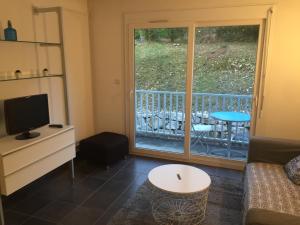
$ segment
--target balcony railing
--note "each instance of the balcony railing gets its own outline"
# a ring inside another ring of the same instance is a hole
[[[138,135],[142,135],[160,137],[164,136],[173,137],[180,137],[184,136],[185,128],[185,92],[154,91],[148,90],[136,90],[135,104],[136,120],[136,131]],[[226,122],[216,120],[210,117],[210,113],[218,111],[233,111],[238,112],[251,113],[252,95],[221,94],[207,93],[193,93],[192,100],[191,137],[196,138],[200,137],[204,139],[209,139],[223,141],[227,141],[227,126]],[[244,143],[248,143],[249,129],[250,123],[244,123],[234,122],[232,125],[232,142]]]

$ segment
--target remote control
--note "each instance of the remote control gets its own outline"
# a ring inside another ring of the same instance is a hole
[[[63,125],[61,124],[49,124],[49,127],[52,128],[63,128]]]

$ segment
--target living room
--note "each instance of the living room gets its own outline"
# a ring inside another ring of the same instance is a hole
[[[297,97],[300,85],[299,72],[300,45],[299,40],[300,3],[296,0],[194,1],[156,1],[37,0],[1,0],[0,5],[0,79],[1,193],[4,212],[1,217],[2,224],[213,224],[300,224],[300,187],[288,178],[284,165],[300,154],[300,101]],[[282,189],[275,189],[275,196],[271,196],[267,185],[260,189],[260,178],[293,194],[276,196]],[[245,199],[255,199],[256,192],[271,198],[265,208]],[[292,207],[281,206],[281,199],[290,199]],[[293,175],[299,180],[299,163]],[[211,80],[205,73],[208,69],[211,75],[217,74]],[[184,182],[188,182],[187,190],[179,188]],[[203,78],[215,89],[207,89]],[[235,39],[236,34],[244,35],[243,39]],[[223,34],[231,37],[230,41],[225,41]],[[21,133],[20,139],[31,137],[25,140],[14,140]],[[39,113],[25,113],[32,109]],[[279,202],[280,207],[274,207],[274,203]],[[106,163],[106,156],[113,163]],[[170,71],[168,76],[165,69]]]

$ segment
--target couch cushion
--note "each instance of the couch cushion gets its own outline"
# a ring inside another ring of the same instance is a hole
[[[280,213],[273,211],[266,210],[262,209],[255,209],[251,208],[247,213],[247,224],[252,225],[299,225],[299,217],[288,214]]]
[[[287,175],[291,181],[298,185],[300,185],[300,155],[294,158],[285,165],[284,167],[287,174]]]
[[[284,170],[282,165],[265,163],[249,163],[247,167],[245,185],[245,199],[244,204],[245,212],[244,216],[245,224],[253,224],[254,222],[259,223],[259,219],[264,213],[269,212],[270,224],[265,221],[262,224],[282,225],[282,221],[276,220],[275,217],[281,218],[287,221],[295,221],[295,223],[289,223],[289,225],[299,225],[300,217],[300,186],[296,185],[291,181],[288,178]]]

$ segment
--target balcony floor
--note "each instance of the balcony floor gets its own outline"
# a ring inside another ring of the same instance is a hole
[[[227,144],[223,142],[222,143],[216,140],[213,141],[209,140],[201,140],[192,139],[191,146],[191,151],[193,155],[202,155],[237,160],[246,160],[248,151],[248,144],[232,143],[231,146],[230,156],[227,156]],[[137,135],[136,138],[136,148],[147,149],[163,152],[183,153],[184,146],[183,148],[184,142],[182,137],[178,139],[165,137],[156,137]]]

